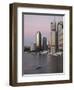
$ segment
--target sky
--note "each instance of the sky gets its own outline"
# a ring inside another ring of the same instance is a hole
[[[63,21],[63,16],[59,16],[55,15],[57,16],[51,15],[36,15],[32,14],[34,15],[30,14],[24,14],[24,46],[30,46],[34,44],[32,43],[35,43],[36,36],[36,32],[39,31],[41,32],[42,37],[46,37],[48,42],[49,40],[50,42],[50,37],[51,27],[50,23],[56,21],[57,24],[59,21]]]

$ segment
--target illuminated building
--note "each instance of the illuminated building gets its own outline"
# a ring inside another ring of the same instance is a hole
[[[36,34],[36,48],[37,50],[41,50],[41,32],[39,30]]]

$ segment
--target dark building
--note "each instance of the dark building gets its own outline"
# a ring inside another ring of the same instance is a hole
[[[43,37],[43,50],[47,50],[47,38],[45,37]]]
[[[56,52],[58,52],[58,31],[56,31]]]
[[[40,51],[41,49],[41,32],[39,30],[36,35],[36,50]]]

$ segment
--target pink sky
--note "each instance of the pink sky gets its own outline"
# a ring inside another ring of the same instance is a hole
[[[38,31],[40,31],[42,35],[43,38],[44,36],[47,37],[48,42],[50,39],[50,33],[51,29],[50,24],[52,22],[54,22],[54,16],[48,15],[29,15],[31,14],[28,15],[24,14],[24,46],[27,46],[25,45],[30,46],[34,43],[35,43],[36,33]],[[61,22],[63,20],[62,16],[55,16],[56,23],[57,21],[58,23],[61,19]]]

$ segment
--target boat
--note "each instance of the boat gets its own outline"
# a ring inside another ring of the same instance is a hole
[[[41,55],[48,54],[48,51],[42,51],[38,53]]]

